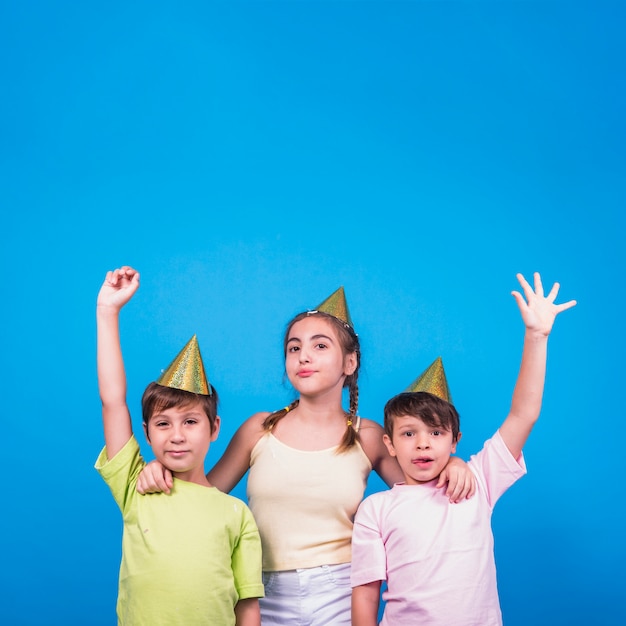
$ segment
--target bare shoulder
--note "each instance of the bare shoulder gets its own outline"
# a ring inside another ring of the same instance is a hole
[[[244,421],[235,434],[232,440],[236,440],[237,445],[242,445],[251,450],[264,433],[263,423],[270,413],[268,412],[259,412],[254,414]]]
[[[372,420],[362,418],[360,422],[359,433],[361,446],[372,463],[376,465],[378,460],[387,453],[383,441],[383,429],[380,424]]]
[[[244,475],[250,465],[252,450],[263,434],[263,422],[268,413],[256,413],[246,420],[238,429],[231,439],[221,457],[207,476],[210,482],[224,493],[229,493]]]
[[[378,437],[380,435],[382,438],[383,430],[382,426],[378,423],[370,419],[365,418],[361,418],[359,428],[359,433],[363,436],[371,437],[372,436]]]

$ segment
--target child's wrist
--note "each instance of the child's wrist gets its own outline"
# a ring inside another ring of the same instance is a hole
[[[117,305],[106,304],[102,303],[97,303],[96,310],[97,315],[104,316],[117,316],[121,308]]]
[[[533,342],[538,343],[547,342],[550,333],[549,329],[547,332],[542,330],[527,328],[526,331],[526,339]]]

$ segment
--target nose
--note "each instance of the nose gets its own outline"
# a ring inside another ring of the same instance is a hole
[[[299,350],[298,354],[299,362],[302,363],[306,363],[310,362],[309,353],[308,355],[308,350],[303,347]]]
[[[170,434],[170,440],[174,443],[178,443],[183,442],[185,438],[183,430],[182,425],[176,425],[171,429]]]
[[[416,448],[422,450],[429,449],[430,447],[430,443],[427,435],[417,435],[415,445],[416,443]]]

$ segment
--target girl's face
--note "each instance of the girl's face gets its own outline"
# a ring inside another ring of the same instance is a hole
[[[346,377],[355,371],[357,363],[356,353],[344,354],[344,350],[331,323],[320,317],[312,315],[297,322],[291,327],[287,340],[285,365],[288,378],[295,389],[302,395],[316,395],[336,392],[340,394]]]

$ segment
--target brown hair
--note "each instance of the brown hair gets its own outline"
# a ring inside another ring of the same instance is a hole
[[[349,389],[349,411],[346,415],[347,421],[347,427],[337,452],[345,452],[354,445],[358,439],[358,434],[356,430],[356,424],[358,405],[358,374],[360,366],[361,356],[360,343],[357,335],[351,326],[334,316],[321,311],[312,312],[303,312],[295,316],[288,324],[284,335],[283,346],[283,351],[286,356],[289,335],[293,325],[309,316],[315,316],[327,320],[335,330],[344,356],[355,353],[356,357],[356,364],[355,371],[346,377],[343,387]],[[297,399],[284,408],[274,412],[267,416],[263,423],[264,431],[271,431],[276,424],[291,410],[297,407],[300,399]]]
[[[149,421],[155,413],[175,407],[184,407],[193,404],[198,404],[208,417],[212,430],[214,429],[217,415],[218,396],[216,391],[211,384],[211,396],[203,395],[161,385],[155,382],[151,382],[144,392],[142,399],[142,412],[144,425],[147,427]]]
[[[453,436],[453,441],[457,441],[460,428],[460,419],[458,413],[453,405],[433,394],[426,392],[403,392],[390,399],[384,407],[384,431],[391,439],[393,435],[394,418],[404,416],[410,416],[419,418],[426,424],[432,427],[439,427],[451,431]]]

